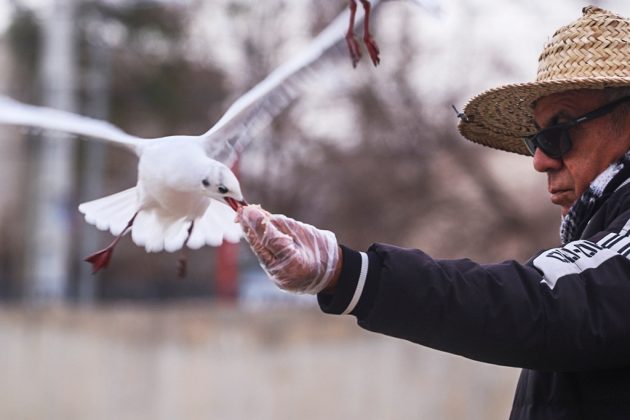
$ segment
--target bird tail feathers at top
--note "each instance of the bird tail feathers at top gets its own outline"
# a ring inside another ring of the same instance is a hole
[[[98,199],[80,204],[78,210],[84,214],[86,222],[95,226],[100,230],[108,230],[115,236],[121,234],[139,208],[136,186],[126,190]]]

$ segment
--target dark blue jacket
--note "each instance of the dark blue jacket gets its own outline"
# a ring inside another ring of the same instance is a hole
[[[510,420],[551,419],[555,420],[630,419],[630,184],[625,184],[615,191],[592,217],[580,240],[538,254],[525,264],[514,261],[485,265],[468,260],[436,260],[421,251],[380,244],[373,244],[365,254],[343,247],[343,267],[340,281],[334,294],[319,294],[318,299],[322,311],[339,314],[345,312],[355,315],[363,328],[488,363],[523,368],[516,392]]]

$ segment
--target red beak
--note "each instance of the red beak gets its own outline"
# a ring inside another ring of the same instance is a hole
[[[249,204],[244,200],[238,201],[230,197],[226,197],[225,200],[228,204],[234,211],[239,211],[237,210],[241,207],[246,206]]]

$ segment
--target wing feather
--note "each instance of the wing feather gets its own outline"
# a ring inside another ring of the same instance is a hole
[[[47,130],[59,131],[106,141],[122,145],[135,150],[145,139],[130,135],[108,122],[56,109],[25,104],[9,97],[0,95],[0,124],[24,126]]]

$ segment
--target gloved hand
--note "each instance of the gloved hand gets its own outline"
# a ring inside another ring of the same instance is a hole
[[[283,215],[274,215],[255,205],[242,206],[238,211],[236,221],[241,224],[251,248],[270,277],[281,289],[298,293],[317,294],[331,285],[331,281],[338,277],[341,267],[340,257],[341,253],[335,236],[332,232],[320,230],[310,225],[296,221]]]

